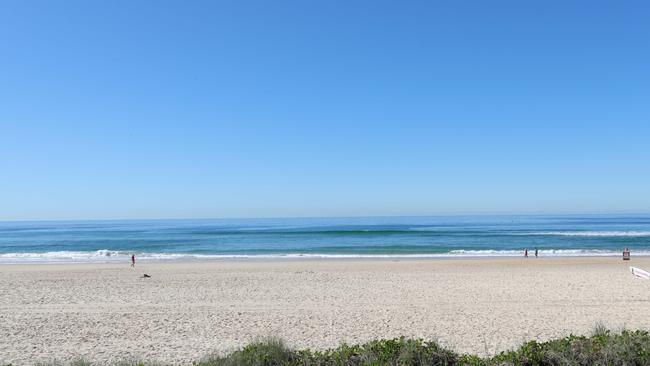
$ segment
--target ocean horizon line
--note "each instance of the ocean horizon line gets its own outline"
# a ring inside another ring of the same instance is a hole
[[[209,221],[262,220],[291,220],[354,219],[415,218],[442,218],[471,217],[558,217],[581,216],[591,217],[596,216],[619,216],[632,217],[637,216],[646,217],[650,217],[650,212],[638,211],[590,211],[558,212],[551,211],[547,212],[507,212],[503,213],[487,212],[452,213],[412,214],[402,214],[392,215],[388,214],[368,215],[337,215],[273,216],[234,216],[212,217],[167,217],[153,218],[149,217],[133,218],[34,218],[0,219],[0,223],[62,222],[128,222],[151,221]]]

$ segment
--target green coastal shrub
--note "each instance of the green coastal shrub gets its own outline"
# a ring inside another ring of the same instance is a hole
[[[343,345],[337,348],[321,352],[313,352],[308,350],[290,351],[285,347],[268,352],[278,341],[268,341],[251,345],[222,358],[214,358],[207,362],[196,364],[200,366],[222,365],[227,366],[398,366],[521,366],[646,366],[650,365],[650,334],[645,331],[624,331],[619,334],[612,334],[606,330],[600,330],[591,337],[573,336],[541,343],[534,341],[527,342],[516,350],[501,353],[493,357],[482,358],[475,355],[461,355],[439,346],[436,342],[404,338],[374,341],[361,345]],[[255,355],[254,359],[245,355]],[[260,357],[264,354],[269,357]]]
[[[462,355],[442,347],[437,342],[403,338],[373,341],[359,345],[344,345],[324,351],[294,350],[288,347],[280,340],[274,338],[259,340],[225,356],[210,356],[194,363],[195,366],[458,366],[627,366],[650,366],[650,334],[646,331],[624,331],[615,334],[599,326],[592,336],[569,336],[564,338],[542,342],[531,341],[524,344],[517,349],[501,353],[492,357],[481,357],[474,355]],[[44,365],[53,366],[65,365],[74,366],[90,366],[91,363],[80,360],[72,360],[67,363],[53,362]],[[118,362],[113,366],[155,366],[161,363],[137,362]]]
[[[321,352],[313,352],[309,350],[293,351],[288,350],[281,341],[272,339],[252,344],[223,358],[215,357],[196,363],[197,366],[211,366],[215,365],[226,366],[281,366],[313,366],[338,365],[345,366],[378,365],[458,365],[458,355],[452,351],[442,348],[435,342],[429,342],[418,339],[399,338],[399,339],[382,340],[372,341],[362,345],[343,345],[337,348]]]
[[[650,335],[645,331],[626,331],[613,335],[608,330],[590,337],[578,336],[570,336],[562,339],[539,343],[532,341],[525,344],[515,351],[504,352],[490,359],[491,364],[504,365],[602,365],[650,365]]]
[[[274,338],[256,341],[246,346],[242,349],[222,358],[214,356],[206,358],[194,365],[207,366],[213,365],[234,366],[243,365],[260,366],[297,365],[300,352],[293,351],[286,347],[282,340]]]

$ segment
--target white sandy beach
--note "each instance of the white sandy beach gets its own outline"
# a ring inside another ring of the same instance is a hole
[[[598,321],[611,328],[650,328],[650,281],[634,278],[628,271],[628,264],[650,269],[650,258],[634,258],[629,264],[618,258],[513,258],[509,259],[411,260],[317,260],[227,261],[168,263],[140,263],[134,271],[127,264],[0,265],[0,363],[29,364],[53,359],[66,360],[76,357],[97,361],[109,361],[130,358],[188,363],[212,352],[228,352],[258,337],[277,336],[286,340],[290,346],[323,349],[345,342],[354,343],[379,338],[406,336],[434,339],[461,352],[492,353],[514,347],[527,340],[589,333]],[[153,277],[139,278],[145,272]]]

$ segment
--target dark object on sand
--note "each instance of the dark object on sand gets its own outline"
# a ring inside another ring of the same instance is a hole
[[[147,274],[143,274],[143,276],[141,277],[146,278],[150,278],[151,276]]]

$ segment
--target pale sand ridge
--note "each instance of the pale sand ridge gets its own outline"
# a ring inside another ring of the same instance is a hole
[[[279,336],[292,346],[322,349],[336,346],[342,342],[355,343],[373,339],[406,336],[436,339],[460,352],[491,353],[515,347],[525,340],[589,333],[598,321],[612,328],[650,328],[650,282],[632,277],[625,262],[618,258],[516,258],[510,259],[414,260],[251,260],[173,263],[140,263],[134,272],[127,264],[23,265],[0,265],[0,363],[31,364],[40,361],[78,357],[105,362],[132,357],[181,363],[188,363],[208,353],[230,351],[260,336]],[[650,258],[633,258],[631,264],[650,270]],[[152,278],[139,278],[146,271]]]

